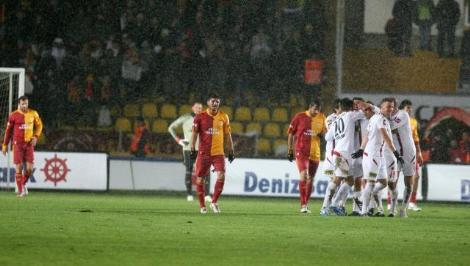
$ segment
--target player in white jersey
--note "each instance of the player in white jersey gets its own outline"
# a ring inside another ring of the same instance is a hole
[[[323,168],[324,174],[330,177],[330,182],[332,182],[334,178],[334,171],[335,169],[333,157],[333,151],[335,146],[335,142],[333,138],[333,140],[327,140],[325,150],[325,159],[323,164]],[[334,112],[327,117],[325,121],[327,130],[333,125],[333,124],[337,117],[341,112],[340,99],[335,99],[334,104]],[[323,206],[329,206],[331,202],[331,199],[335,192],[328,194],[328,196],[325,195]]]
[[[365,216],[368,215],[368,209],[371,197],[379,194],[387,185],[387,177],[385,160],[383,155],[384,145],[387,145],[389,149],[393,151],[394,156],[401,162],[402,160],[393,143],[391,135],[391,130],[389,120],[387,117],[389,117],[394,108],[394,101],[390,98],[386,98],[381,101],[379,114],[374,114],[369,121],[367,132],[367,136],[358,151],[352,154],[352,158],[358,158],[364,155],[363,166],[364,179],[367,179],[367,184],[363,192],[363,202],[361,214]]]
[[[363,140],[367,133],[367,128],[369,120],[374,114],[374,111],[379,112],[372,102],[366,102],[371,105],[366,107],[363,103],[365,99],[358,97],[353,98],[354,104],[354,110],[358,111],[360,109],[359,105],[364,106],[364,112],[365,118],[360,120],[356,121],[355,129],[354,144],[354,150],[360,149]],[[361,212],[362,207],[362,203],[360,199],[361,195],[362,187],[362,178],[363,174],[362,163],[362,157],[352,159],[352,175],[354,179],[353,193],[352,210],[351,216],[359,216]]]
[[[325,196],[324,204],[320,213],[322,215],[328,215],[328,203],[327,199],[333,194],[337,187],[341,184],[334,198],[331,205],[330,209],[338,215],[342,216],[346,214],[340,207],[340,203],[345,201],[346,198],[353,183],[353,179],[351,175],[351,170],[352,160],[351,155],[354,150],[354,138],[355,122],[364,118],[364,113],[361,111],[353,111],[353,101],[348,98],[342,98],[340,105],[340,113],[330,128],[325,136],[325,141],[335,141],[335,147],[333,150],[333,161],[335,165],[334,176],[335,176],[333,180],[329,182]],[[341,183],[344,179],[345,182]]]
[[[412,179],[416,171],[416,150],[412,135],[410,120],[408,113],[403,110],[398,110],[395,100],[395,106],[394,111],[391,115],[391,126],[394,144],[399,152],[404,161],[401,171],[403,172],[405,187],[402,204],[400,208],[400,217],[407,217],[406,209],[407,209],[412,190]],[[393,201],[396,202],[397,198],[396,186],[397,180],[395,182],[391,182],[389,185],[392,197],[391,216],[395,215],[395,211]]]
[[[323,166],[324,174],[332,178],[334,174],[333,152],[333,151],[335,144],[334,140],[330,141],[326,141],[325,154],[325,158]],[[325,119],[326,127],[328,130],[330,127],[336,119],[340,111],[340,99],[335,99],[334,104],[334,113],[331,114]]]

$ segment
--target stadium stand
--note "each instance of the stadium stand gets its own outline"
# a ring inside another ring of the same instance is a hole
[[[272,115],[272,121],[277,122],[287,122],[288,120],[288,112],[286,108],[280,107],[278,107],[274,109]]]
[[[137,104],[129,103],[124,106],[124,116],[128,118],[135,118],[140,116],[141,114],[140,109],[141,109],[139,104]]]
[[[279,124],[275,123],[267,123],[264,127],[263,136],[269,138],[276,138],[281,136],[281,134]]]
[[[148,118],[153,119],[157,117],[158,117],[158,113],[157,106],[153,103],[144,103],[142,106],[142,115],[144,118]]]
[[[252,120],[252,116],[251,111],[248,107],[238,107],[235,111],[235,115],[234,119],[237,121],[250,121]]]
[[[245,133],[246,132],[248,134],[255,134],[260,135],[262,132],[262,127],[260,123],[255,122],[251,122],[246,125]]]
[[[265,122],[270,121],[270,113],[268,109],[269,108],[263,107],[258,107],[256,108],[255,108],[253,116],[253,121],[260,122]]]
[[[128,133],[130,133],[132,130],[131,123],[129,119],[125,117],[121,117],[117,119],[116,118],[115,126],[115,130],[119,132]]]
[[[160,117],[162,118],[169,119],[173,119],[177,117],[177,109],[175,105],[171,104],[163,104],[160,111]]]
[[[232,122],[231,125],[231,130],[232,134],[243,134],[244,132],[244,125],[242,123],[238,122]]]
[[[167,134],[168,132],[168,124],[167,120],[162,119],[158,119],[154,121],[153,120],[152,128],[152,132],[155,133]]]

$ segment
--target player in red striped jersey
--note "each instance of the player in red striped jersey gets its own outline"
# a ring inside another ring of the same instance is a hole
[[[293,162],[294,154],[293,144],[295,140],[295,156],[296,162],[300,175],[299,189],[300,193],[300,201],[301,207],[300,212],[305,213],[309,213],[308,204],[313,187],[312,183],[318,167],[320,158],[320,138],[319,136],[326,133],[326,118],[324,114],[320,112],[321,106],[318,101],[313,101],[310,105],[308,110],[296,114],[292,120],[288,130],[288,160]]]
[[[10,114],[8,120],[2,147],[3,154],[6,155],[8,145],[11,141],[13,145],[13,160],[16,167],[16,176],[17,196],[21,197],[27,195],[27,191],[26,184],[31,174],[32,174],[34,158],[34,148],[42,132],[43,126],[42,122],[38,114],[35,110],[28,108],[29,100],[27,96],[21,96],[18,100],[18,109]],[[23,175],[23,164],[26,164],[26,168]]]
[[[219,109],[220,105],[220,97],[216,94],[210,94],[207,101],[207,110],[195,116],[193,124],[193,130],[190,144],[191,156],[192,160],[195,160],[195,173],[196,177],[197,193],[200,205],[200,212],[203,214],[207,213],[204,199],[205,195],[204,182],[204,177],[209,175],[209,171],[212,164],[217,175],[212,200],[210,207],[214,213],[220,213],[220,208],[217,202],[222,192],[225,181],[225,168],[224,145],[226,145],[228,153],[228,159],[230,163],[234,160],[234,152],[228,115]],[[196,153],[195,145],[199,136],[199,148]]]

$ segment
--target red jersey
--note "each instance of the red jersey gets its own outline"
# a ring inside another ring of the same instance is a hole
[[[304,111],[296,114],[292,120],[287,133],[294,135],[296,143],[295,145],[296,155],[316,161],[320,160],[320,137],[317,135],[323,134],[327,131],[325,122],[326,118],[324,114],[320,113],[312,117],[308,111]]]
[[[11,139],[14,145],[19,144],[29,143],[33,137],[39,138],[42,132],[43,126],[42,122],[37,112],[32,109],[28,109],[28,111],[24,113],[18,109],[10,114],[7,125],[3,142],[4,146],[8,145]]]
[[[209,110],[206,111],[199,114],[194,117],[193,126],[193,131],[198,133],[199,139],[199,153],[212,156],[220,155],[224,155],[224,135],[231,132],[228,115],[219,110],[216,115],[211,115]]]

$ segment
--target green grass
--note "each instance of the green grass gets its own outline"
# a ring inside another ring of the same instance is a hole
[[[222,197],[220,203],[223,213],[199,215],[197,202],[188,203],[182,195],[127,194],[119,193],[96,194],[92,193],[58,193],[33,191],[27,198],[17,199],[12,192],[0,192],[0,265],[320,265],[324,264],[351,265],[468,265],[470,258],[470,205],[458,204],[421,203],[422,213],[411,213],[409,218],[320,217],[317,213],[321,202],[315,200],[311,205],[314,213],[307,215],[298,214],[298,204],[296,199],[273,199]]]

